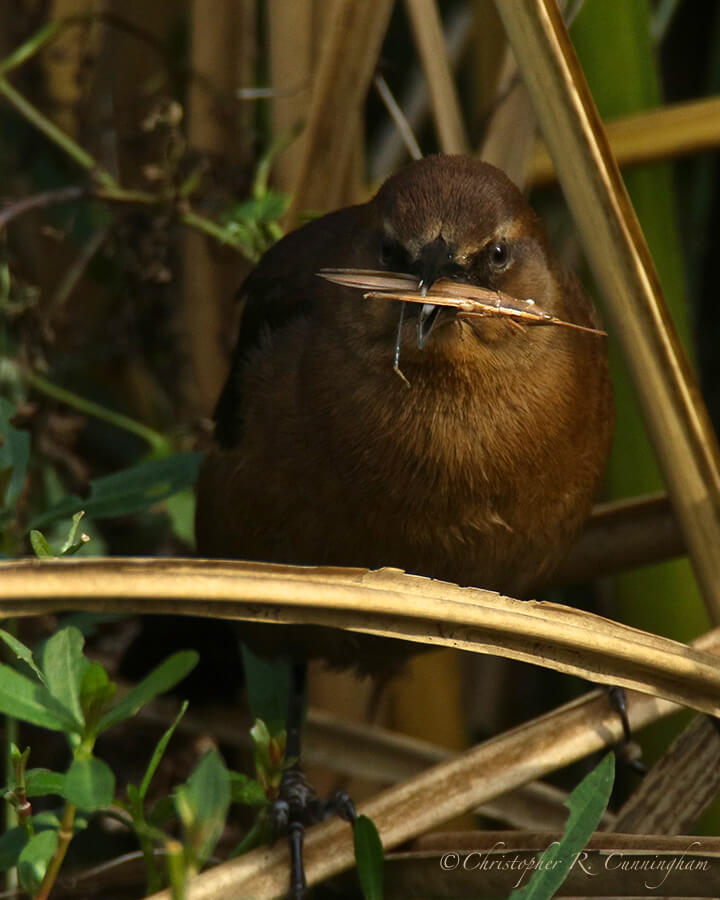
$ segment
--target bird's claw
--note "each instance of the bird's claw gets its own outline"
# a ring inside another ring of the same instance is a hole
[[[289,900],[304,900],[306,891],[306,882],[303,858],[303,845],[306,826],[322,821],[328,814],[336,814],[353,825],[356,818],[355,807],[349,795],[343,791],[338,791],[328,803],[324,804],[320,802],[314,789],[299,766],[295,765],[284,770],[280,783],[278,799],[273,802],[270,811],[270,820],[274,839],[283,836],[287,837],[289,846],[291,867],[290,878]]]
[[[647,768],[641,758],[641,751],[637,743],[632,740],[632,736],[627,707],[627,701],[625,689],[619,686],[608,686],[607,691],[609,703],[621,720],[623,731],[623,740],[615,749],[617,758],[638,774],[643,775],[647,773]]]
[[[344,820],[354,825],[357,818],[357,815],[354,803],[348,793],[344,791],[338,791],[330,801],[326,805],[326,814],[335,814]]]
[[[289,805],[286,800],[281,799],[277,799],[270,806],[269,818],[273,837],[273,842],[278,836],[287,835],[290,823],[290,812]]]

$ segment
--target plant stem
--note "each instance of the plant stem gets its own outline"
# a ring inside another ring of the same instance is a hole
[[[185,225],[193,228],[214,238],[221,244],[228,245],[238,250],[250,259],[250,261],[257,261],[257,257],[254,258],[247,248],[240,247],[230,233],[222,226],[188,209],[180,215],[181,222]]]
[[[73,827],[76,810],[76,806],[68,802],[65,806],[58,834],[58,845],[51,859],[39,890],[32,900],[47,900],[54,884],[65,857],[68,847],[73,835]]]
[[[5,71],[32,55],[32,42],[28,42],[23,48],[0,64],[0,94],[26,119],[62,150],[94,179],[97,187],[88,191],[90,195],[106,201],[154,206],[161,206],[174,199],[140,191],[123,189],[109,172],[101,167],[96,160],[75,141],[17,91],[4,76]],[[180,209],[180,219],[183,224],[206,234],[224,245],[230,245],[253,261],[252,254],[245,250],[224,227],[188,209]],[[57,198],[61,202],[71,197],[76,189],[70,188],[70,197],[54,196],[50,193],[43,195],[43,199],[52,202]],[[46,41],[55,34],[46,34],[44,30],[36,35],[36,39]],[[20,207],[20,212],[42,204],[27,204]],[[13,217],[12,213],[5,216],[2,225]]]
[[[16,49],[0,63],[0,76],[4,76],[8,72],[22,65],[58,34],[65,24],[64,20],[57,20],[46,25],[29,38],[26,42]]]
[[[5,783],[10,784],[14,775],[14,768],[10,753],[11,744],[18,743],[19,728],[17,719],[11,716],[4,716],[4,723],[3,748],[5,763]],[[19,821],[17,813],[12,804],[5,803],[5,831],[17,826]],[[10,867],[5,874],[5,887],[7,891],[12,891],[18,887],[17,869]],[[3,625],[13,636],[17,637],[18,629],[18,619],[9,619]]]
[[[93,416],[124,430],[129,431],[148,443],[153,454],[158,456],[167,455],[170,446],[167,438],[153,429],[122,414],[106,408],[73,392],[54,384],[42,376],[23,368],[19,368],[20,373],[31,386],[45,394],[70,406],[87,415]]]
[[[178,841],[170,838],[166,843],[167,863],[171,894],[172,900],[185,900],[187,893],[186,889],[188,872],[187,872],[182,844]]]
[[[8,82],[5,77],[0,76],[0,92],[25,118],[59,147],[82,168],[92,173],[99,184],[107,188],[118,188],[117,181],[107,172],[98,167],[94,158],[34,106]]]

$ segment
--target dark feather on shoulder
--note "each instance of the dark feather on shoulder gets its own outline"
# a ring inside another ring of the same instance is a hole
[[[239,443],[243,434],[241,373],[246,359],[265,334],[282,329],[299,317],[311,317],[318,290],[317,275],[321,268],[337,266],[339,247],[352,245],[352,233],[355,222],[354,207],[349,207],[310,222],[285,236],[266,253],[258,265],[245,280],[238,293],[245,304],[228,377],[214,412],[216,441],[228,450]]]

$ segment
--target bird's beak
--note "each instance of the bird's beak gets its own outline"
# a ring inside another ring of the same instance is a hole
[[[441,236],[422,248],[419,259],[419,276],[418,291],[424,298],[432,285],[437,279],[443,266],[447,263],[448,255],[448,245]],[[418,316],[417,327],[417,334],[418,348],[423,349],[428,339],[433,326],[437,318],[440,308],[430,303],[422,305]]]
[[[435,305],[430,303],[425,303],[420,309],[417,322],[417,340],[419,349],[423,349],[428,339],[434,324],[440,311],[441,307]]]

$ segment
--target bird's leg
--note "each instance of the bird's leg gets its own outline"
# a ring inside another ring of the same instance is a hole
[[[620,718],[623,730],[623,741],[616,750],[618,758],[627,764],[634,771],[643,775],[648,771],[641,759],[631,753],[633,747],[637,752],[639,748],[632,742],[632,736],[627,707],[627,699],[625,689],[619,686],[605,686],[610,705]]]
[[[307,674],[307,668],[305,663],[293,665],[286,723],[286,741],[285,758],[292,763],[284,770],[279,787],[278,798],[273,804],[270,813],[274,835],[287,835],[289,844],[291,868],[289,900],[301,900],[305,895],[306,884],[303,859],[303,843],[306,826],[321,821],[327,813],[333,812],[350,822],[355,821],[355,811],[350,797],[344,792],[338,792],[328,804],[322,804],[313,788],[307,780],[301,766],[301,733],[304,716]]]
[[[624,740],[625,743],[630,743],[632,737],[627,708],[627,700],[624,688],[615,685],[611,685],[606,687],[607,696],[611,707],[618,715],[622,723]]]
[[[306,702],[307,682],[307,663],[296,663],[292,665],[290,689],[288,699],[288,708],[286,720],[286,759],[294,759],[299,761],[301,753],[301,736]]]
[[[306,884],[303,859],[303,843],[306,823],[319,820],[322,813],[320,803],[314,790],[308,783],[300,767],[301,733],[304,715],[307,674],[307,667],[305,663],[292,665],[286,724],[286,737],[285,760],[291,762],[282,774],[278,792],[278,799],[273,803],[270,814],[274,836],[286,835],[288,839],[291,865],[289,897],[293,900],[303,900]]]

